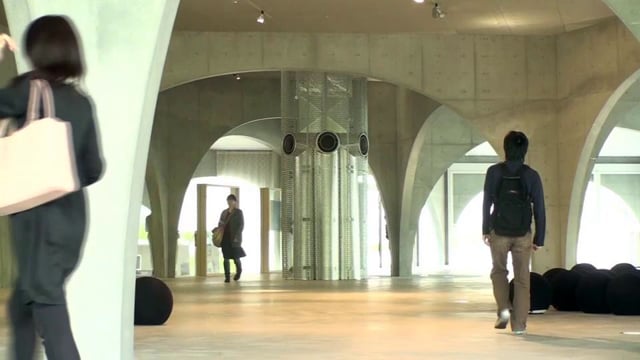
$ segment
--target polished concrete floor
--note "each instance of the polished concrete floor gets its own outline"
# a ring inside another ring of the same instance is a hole
[[[640,331],[640,317],[619,317],[611,315],[591,315],[550,311],[545,314],[529,317],[529,334],[524,337],[493,329],[494,313],[490,284],[485,279],[439,276],[407,279],[382,278],[365,281],[319,282],[285,281],[277,279],[251,279],[224,285],[220,278],[170,280],[175,302],[174,312],[166,325],[157,327],[136,327],[136,358],[141,360],[162,359],[519,359],[640,359],[640,335],[623,335],[623,331]],[[0,319],[0,346],[4,347],[7,339],[6,320]]]
[[[495,318],[490,283],[483,279],[440,276],[408,279],[371,279],[367,281],[313,282],[253,279],[224,285],[219,277],[205,280],[182,279],[169,282],[175,294],[176,305],[173,316],[164,327],[136,327],[136,355],[140,359],[447,359],[640,359],[640,336],[622,335],[623,331],[640,331],[640,317],[595,316],[578,313],[562,313],[553,311],[529,318],[529,335],[523,337],[513,336],[509,332],[492,329]]]

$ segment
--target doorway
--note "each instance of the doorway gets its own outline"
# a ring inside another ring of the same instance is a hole
[[[201,277],[205,277],[212,274],[217,274],[221,272],[222,254],[219,248],[213,246],[211,231],[218,225],[219,215],[227,208],[226,201],[228,195],[232,194],[237,197],[239,207],[241,203],[239,187],[219,185],[201,184],[197,184],[197,219],[196,246],[196,276]]]

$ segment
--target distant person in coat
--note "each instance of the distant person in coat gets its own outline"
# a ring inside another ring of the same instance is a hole
[[[242,211],[238,207],[236,195],[231,194],[227,198],[228,209],[224,210],[220,217],[218,228],[222,227],[224,231],[221,245],[224,261],[225,282],[230,282],[230,259],[234,260],[236,271],[234,278],[235,282],[240,279],[242,271],[242,266],[240,258],[245,257],[246,254],[242,247],[242,233],[244,226],[244,220]]]
[[[12,338],[10,346],[12,359],[23,360],[33,360],[37,335],[43,339],[46,355],[49,360],[76,360],[80,358],[71,330],[64,287],[65,281],[75,269],[80,258],[87,228],[86,192],[82,189],[51,202],[11,216],[12,238],[18,274],[8,306]],[[96,182],[102,177],[103,167],[91,98],[78,90],[74,83],[83,77],[85,70],[79,41],[69,19],[61,16],[44,16],[32,22],[26,32],[24,48],[33,70],[16,78],[9,87],[0,90],[0,118],[15,118],[18,128],[24,127],[31,79],[46,80],[50,85],[53,93],[56,117],[71,123],[78,178],[83,189]],[[15,44],[5,33],[0,38],[0,46],[15,50]]]

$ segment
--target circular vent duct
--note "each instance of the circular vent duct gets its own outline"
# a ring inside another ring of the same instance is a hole
[[[290,155],[295,151],[296,147],[296,142],[295,138],[293,134],[286,134],[283,139],[283,143],[282,145],[284,154],[289,155]]]
[[[368,136],[364,133],[360,135],[359,140],[359,146],[360,152],[363,156],[367,156],[369,151],[369,141]]]
[[[336,133],[330,132],[324,132],[319,134],[317,138],[317,146],[320,151],[324,153],[330,153],[336,151],[339,146],[340,142],[339,143],[339,138]]]

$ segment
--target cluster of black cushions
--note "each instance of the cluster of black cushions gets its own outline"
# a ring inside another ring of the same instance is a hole
[[[631,264],[621,263],[608,270],[604,269],[597,269],[591,264],[577,264],[570,270],[559,268],[550,269],[542,275],[532,272],[530,280],[531,312],[545,312],[551,304],[556,309],[560,311],[582,311],[586,313],[603,314],[612,313],[618,315],[640,315],[640,270]],[[513,302],[513,279],[510,284],[510,297]]]
[[[558,311],[582,311],[586,313],[603,314],[612,313],[618,315],[640,315],[640,272],[635,266],[625,263],[620,263],[609,270],[603,269],[597,269],[591,264],[577,264],[570,270],[558,268],[549,270],[543,275],[551,285],[552,291],[552,304]]]

